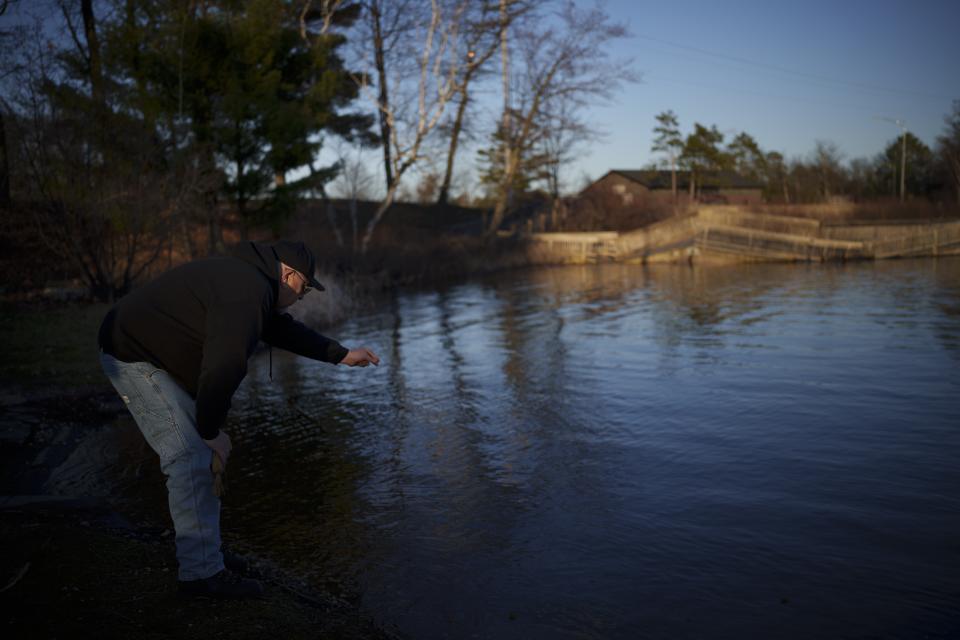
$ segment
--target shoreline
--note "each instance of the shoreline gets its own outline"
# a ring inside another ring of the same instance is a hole
[[[176,591],[176,568],[170,532],[118,527],[103,518],[104,513],[84,508],[72,508],[62,505],[0,507],[0,541],[5,549],[0,589],[5,611],[5,626],[19,638],[46,637],[150,638],[171,637],[251,639],[269,636],[288,638],[315,638],[319,637],[388,639],[397,637],[377,628],[355,605],[311,588],[259,559],[253,561],[267,592],[260,600],[222,601],[180,598]]]
[[[110,425],[125,409],[106,384],[54,389],[33,383],[12,385],[5,381],[0,401],[0,440],[4,470],[0,482],[0,544],[5,549],[0,562],[0,599],[4,604],[4,625],[18,637],[136,637],[259,638],[269,635],[286,638],[325,637],[387,639],[398,637],[376,626],[361,610],[358,603],[314,587],[266,559],[246,554],[267,592],[262,600],[224,601],[180,599],[177,594],[175,554],[172,531],[153,522],[144,522],[111,503],[111,496],[67,495],[45,492],[44,487],[79,444]],[[241,539],[236,550],[243,552]]]

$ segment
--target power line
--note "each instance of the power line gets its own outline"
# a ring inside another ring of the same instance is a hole
[[[750,59],[707,50],[701,48],[641,34],[634,36],[640,39],[651,41],[708,56],[765,69],[818,81],[844,85],[867,90],[951,100],[950,96],[906,89],[890,87],[840,79],[778,66]]]
[[[647,72],[644,76],[656,82],[683,85],[715,91],[729,92],[738,95],[749,95],[786,101],[792,103],[803,103],[857,111],[872,114],[876,112],[876,107],[836,102],[832,101],[801,96],[793,96],[770,93],[724,85],[718,85],[688,80],[687,79]]]
[[[848,104],[799,96],[780,95],[732,87],[726,85],[720,86],[707,83],[692,81],[656,73],[645,73],[645,78],[649,78],[652,84],[662,83],[687,86],[712,91],[728,92],[738,95],[751,95],[771,99],[782,100],[791,104],[803,103],[847,110],[854,112],[875,114],[877,109],[863,105]]]

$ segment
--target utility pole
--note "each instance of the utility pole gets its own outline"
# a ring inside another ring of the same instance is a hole
[[[877,116],[877,119],[893,123],[900,128],[902,133],[901,156],[900,183],[900,201],[905,202],[905,180],[906,158],[906,121],[901,118],[895,118],[881,117]]]
[[[905,199],[905,173],[906,159],[905,155],[906,151],[906,128],[901,123],[902,133],[901,158],[901,172],[900,195],[901,204]],[[897,122],[900,124],[901,120]]]

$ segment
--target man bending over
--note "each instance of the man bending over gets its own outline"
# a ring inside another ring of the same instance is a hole
[[[282,241],[271,245],[252,242],[242,243],[231,256],[197,260],[172,269],[121,299],[106,315],[98,332],[102,367],[127,406],[150,447],[158,454],[166,480],[170,511],[176,535],[176,551],[179,567],[179,590],[183,595],[232,598],[256,597],[262,594],[260,582],[239,576],[246,564],[240,557],[222,553],[220,531],[220,498],[214,493],[213,455],[225,466],[231,451],[230,439],[222,429],[233,395],[247,373],[247,362],[259,341],[317,360],[351,366],[379,365],[379,357],[367,348],[348,349],[282,313],[313,289],[324,290],[315,277],[316,259],[303,242]]]

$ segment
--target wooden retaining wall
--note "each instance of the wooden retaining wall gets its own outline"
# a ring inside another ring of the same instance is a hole
[[[960,255],[960,221],[932,224],[908,234],[901,234],[891,237],[879,237],[873,241],[864,243],[874,258],[880,259],[896,257],[906,257],[946,255]]]
[[[762,261],[816,261],[946,255],[960,255],[960,220],[900,223],[883,222],[879,223],[822,224],[818,220],[749,213],[730,206],[701,207],[696,214],[668,219],[630,232],[558,233],[535,233],[526,235],[528,258],[535,264],[579,264],[610,261],[637,262],[672,261],[739,262]]]
[[[584,264],[594,262],[615,260],[618,256],[617,240],[620,234],[616,232],[581,233],[571,232],[569,233],[534,233],[529,236],[530,244],[527,250],[529,258],[536,264]]]

